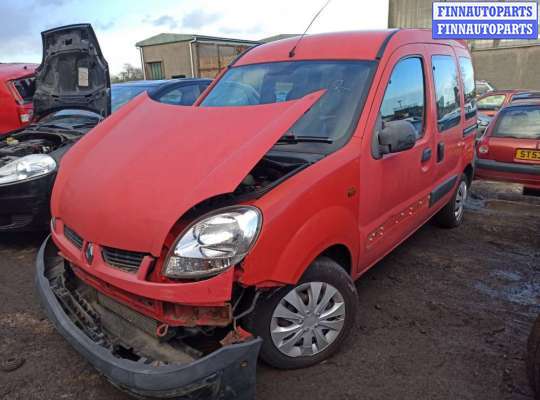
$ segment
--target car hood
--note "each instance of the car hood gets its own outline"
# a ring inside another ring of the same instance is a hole
[[[34,112],[37,118],[54,111],[69,108],[79,108],[95,112],[106,118],[111,112],[110,97],[110,79],[108,65],[103,56],[94,32],[90,24],[79,24],[61,27],[42,32],[43,52],[42,62],[36,72],[36,89],[33,100]]]
[[[249,172],[275,143],[320,97],[321,91],[298,100],[266,105],[237,107],[180,107],[156,102],[143,93],[110,116],[79,141],[62,160],[52,197],[52,214],[88,241],[125,250],[147,252],[159,257],[166,237],[173,226],[185,212],[202,201],[217,195],[233,192]]]

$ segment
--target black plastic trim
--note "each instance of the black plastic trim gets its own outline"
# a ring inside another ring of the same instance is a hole
[[[452,190],[456,183],[459,176],[454,175],[435,188],[431,193],[429,206],[432,206]]]
[[[465,137],[467,136],[478,129],[478,124],[476,123],[468,127],[463,130],[463,137]]]
[[[518,173],[534,175],[540,175],[540,165],[509,163],[499,162],[494,160],[478,159],[477,157],[476,164],[476,169],[482,169],[491,170],[510,173]]]
[[[388,44],[394,35],[398,32],[399,32],[399,29],[396,29],[389,33],[389,34],[384,40],[376,55],[376,60],[381,60],[384,55],[384,53]]]

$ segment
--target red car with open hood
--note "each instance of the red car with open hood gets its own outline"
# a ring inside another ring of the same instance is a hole
[[[38,290],[51,319],[68,341],[117,386],[137,395],[171,397],[189,394],[191,398],[251,399],[254,395],[255,369],[258,353],[268,363],[279,368],[300,368],[322,361],[334,353],[352,329],[359,306],[353,282],[432,217],[443,227],[456,227],[462,222],[464,203],[472,177],[476,118],[473,65],[466,45],[456,41],[433,41],[428,30],[398,30],[323,34],[283,40],[252,48],[226,68],[192,108],[159,103],[144,94],[128,103],[82,138],[63,158],[52,195],[52,237],[44,242],[37,259]]]
[[[38,65],[34,64],[12,63],[0,63],[0,135],[10,132],[28,125],[31,121],[33,116],[32,99],[35,89],[35,70]]]
[[[489,127],[479,144],[477,151],[476,172],[475,176],[482,179],[518,183],[524,185],[524,193],[540,190],[540,100],[536,99],[516,101],[501,109]]]

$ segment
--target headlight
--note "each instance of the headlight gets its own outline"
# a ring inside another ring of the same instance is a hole
[[[202,278],[218,274],[229,267],[238,263],[246,256],[254,243],[260,230],[262,219],[261,213],[257,208],[248,206],[239,206],[226,209],[212,215],[206,216],[192,224],[176,241],[164,265],[164,275],[173,278]]]
[[[0,168],[0,184],[6,184],[29,179],[50,173],[56,168],[56,162],[52,157],[42,154],[35,154],[26,156],[11,162]]]

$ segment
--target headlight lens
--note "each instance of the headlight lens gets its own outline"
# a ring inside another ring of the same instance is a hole
[[[233,265],[241,261],[248,253],[255,241],[260,230],[262,219],[261,213],[257,208],[248,206],[241,206],[227,209],[221,212],[204,217],[193,224],[179,237],[165,263],[164,275],[173,278],[202,278],[218,274]]]
[[[35,154],[33,155],[28,155],[7,164],[0,168],[0,184],[6,184],[29,179],[52,172],[56,167],[56,163],[54,159],[48,155],[42,154]]]

